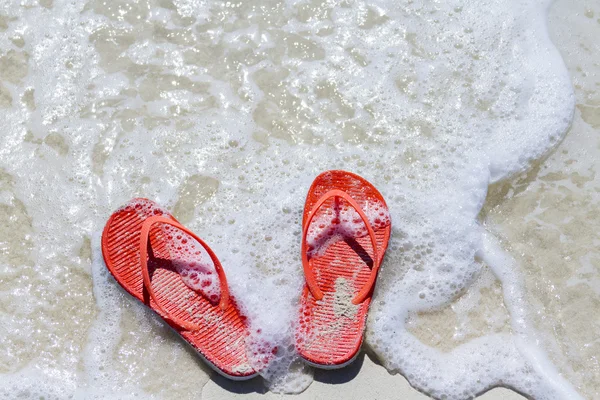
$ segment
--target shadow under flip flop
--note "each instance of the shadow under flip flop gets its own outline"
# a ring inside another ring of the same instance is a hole
[[[323,369],[314,369],[314,380],[320,382],[333,385],[346,383],[354,379],[360,371],[364,362],[365,352],[362,350],[353,362],[344,368],[327,370]]]
[[[217,373],[212,373],[211,379],[219,386],[223,389],[229,392],[239,394],[246,394],[255,393],[264,394],[268,392],[268,389],[267,389],[263,379],[259,377],[244,381],[233,381],[224,377]]]

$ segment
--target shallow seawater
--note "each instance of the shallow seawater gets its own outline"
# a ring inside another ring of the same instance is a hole
[[[262,373],[269,390],[298,393],[311,383],[312,371],[299,362],[293,349],[293,328],[303,281],[299,256],[302,205],[311,180],[324,169],[346,169],[364,176],[380,190],[389,206],[393,232],[368,321],[366,343],[389,371],[402,373],[413,386],[435,398],[466,399],[502,384],[537,399],[594,398],[600,396],[599,332],[600,274],[597,161],[599,146],[598,43],[600,8],[596,3],[558,0],[549,11],[546,1],[393,2],[333,1],[326,2],[150,0],[128,1],[0,1],[0,338],[0,396],[7,398],[198,398],[211,372],[161,321],[122,292],[105,270],[99,247],[99,235],[109,214],[133,197],[147,197],[159,202],[212,246],[226,270],[231,290],[251,322],[250,348],[273,342],[280,348],[277,358]]]

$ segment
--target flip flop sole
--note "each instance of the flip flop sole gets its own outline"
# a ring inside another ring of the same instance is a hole
[[[296,347],[299,354],[312,366],[328,369],[341,368],[351,363],[357,356],[362,343],[367,314],[371,299],[371,294],[359,304],[353,304],[352,300],[369,280],[373,263],[371,256],[373,252],[370,236],[366,235],[349,237],[339,238],[310,259],[310,266],[314,273],[317,285],[323,293],[323,299],[315,300],[306,283],[302,292],[298,327],[296,331]],[[303,226],[305,226],[310,212],[323,195],[332,190],[340,190],[351,196],[363,209],[378,205],[381,212],[387,216],[387,206],[381,194],[366,180],[354,174],[343,171],[327,171],[316,178],[308,192],[304,211]],[[373,226],[380,262],[385,252],[391,232],[391,224],[382,222]],[[326,201],[316,214],[310,226],[319,225],[320,214],[325,215],[334,208],[336,200],[332,198]],[[344,200],[339,200],[338,207],[343,207]],[[324,229],[328,228],[320,225]]]
[[[235,380],[244,380],[254,378],[257,374],[248,361],[245,342],[248,333],[245,319],[240,313],[233,299],[224,310],[208,298],[192,289],[185,283],[175,267],[171,255],[172,239],[161,224],[156,224],[150,229],[149,238],[151,253],[148,262],[148,267],[152,280],[152,286],[161,307],[156,304],[144,287],[140,257],[140,237],[143,221],[152,216],[161,215],[175,220],[171,215],[156,204],[146,199],[135,199],[111,215],[104,229],[102,237],[102,251],[106,266],[115,279],[127,292],[153,310],[190,345],[196,350],[204,361],[216,371],[227,378]],[[195,252],[194,239],[184,232],[179,232],[182,238],[179,250]],[[191,331],[182,328],[170,320],[169,315],[189,323],[195,324],[199,329]]]

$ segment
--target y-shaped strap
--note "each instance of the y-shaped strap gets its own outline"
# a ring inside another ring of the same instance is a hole
[[[219,261],[214,253],[203,240],[202,240],[191,231],[172,219],[162,216],[153,216],[146,219],[142,225],[140,237],[140,251],[141,267],[144,285],[157,308],[172,321],[179,326],[187,330],[197,330],[201,327],[193,323],[187,322],[167,312],[160,304],[156,296],[152,287],[148,267],[148,246],[150,229],[154,224],[159,223],[170,225],[186,233],[196,240],[208,253],[216,269],[220,282],[220,286],[221,296],[219,306],[224,310],[229,306],[229,296],[228,287],[225,274]]]
[[[317,300],[321,300],[324,295],[317,285],[316,279],[310,265],[307,252],[308,248],[306,241],[310,224],[320,207],[329,199],[333,197],[339,197],[347,201],[358,213],[367,228],[371,241],[373,249],[373,267],[369,279],[351,302],[356,305],[364,301],[370,293],[374,285],[380,264],[375,234],[366,215],[361,208],[359,204],[346,193],[338,189],[334,189],[327,192],[317,201],[309,213],[309,216],[303,228],[301,251],[302,262],[306,281],[308,287],[313,296]]]

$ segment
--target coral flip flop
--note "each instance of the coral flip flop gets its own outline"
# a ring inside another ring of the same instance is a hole
[[[297,352],[312,366],[329,369],[344,367],[354,361],[362,343],[367,314],[378,271],[388,244],[391,231],[391,223],[387,206],[381,194],[366,180],[349,172],[335,170],[322,173],[316,178],[308,192],[304,210],[301,254],[306,283],[303,290],[298,323],[295,336]]]
[[[126,291],[156,312],[189,343],[210,366],[225,377],[235,380],[247,380],[258,374],[249,364],[246,351],[247,323],[229,293],[225,274],[219,261],[211,249],[200,238],[177,222],[175,218],[155,203],[146,199],[134,199],[112,214],[105,226],[102,236],[102,252],[107,267],[116,280]]]

